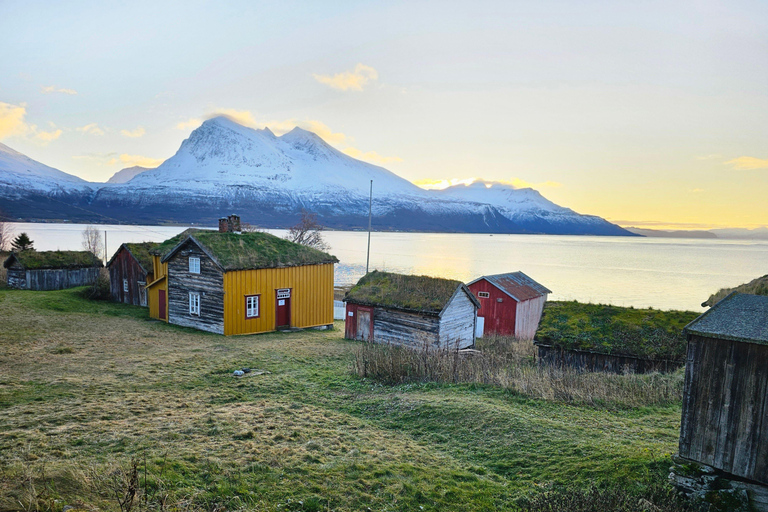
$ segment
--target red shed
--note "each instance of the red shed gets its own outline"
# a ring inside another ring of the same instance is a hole
[[[547,295],[552,292],[520,271],[511,273],[483,276],[469,283],[468,288],[478,299],[481,305],[478,311],[478,335],[489,334],[495,334],[515,337],[519,339],[533,339],[537,329]]]
[[[153,264],[149,250],[158,244],[151,242],[125,243],[121,245],[107,264],[110,276],[110,293],[113,301],[142,306],[147,306],[147,298],[146,283],[152,281]]]

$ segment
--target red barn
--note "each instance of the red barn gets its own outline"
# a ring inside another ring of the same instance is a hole
[[[110,276],[110,291],[113,301],[147,307],[147,292],[145,287],[147,283],[152,281],[153,265],[149,250],[158,244],[152,242],[126,243],[121,245],[107,264]]]
[[[481,277],[469,283],[468,287],[481,304],[478,314],[478,335],[493,334],[508,336],[513,336],[519,339],[533,339],[537,330],[547,296],[551,291],[521,272],[508,273]]]

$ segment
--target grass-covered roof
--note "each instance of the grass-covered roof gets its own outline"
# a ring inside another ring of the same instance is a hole
[[[683,361],[685,356],[687,343],[683,328],[699,315],[695,312],[629,308],[608,305],[550,301],[546,303],[536,338],[538,342],[567,349],[582,350],[606,354],[625,355],[648,359]]]
[[[125,246],[146,272],[152,272],[153,270],[152,254],[149,252],[159,244],[155,242],[141,242],[139,243],[125,243],[120,247]],[[117,254],[117,251],[108,264],[111,265],[112,261]]]
[[[358,282],[345,296],[346,301],[365,305],[386,307],[410,311],[439,314],[462,283],[458,281],[424,276],[407,275],[377,271],[373,271],[361,278]]]
[[[92,267],[99,267],[103,266],[101,260],[88,251],[44,251],[27,250],[19,252],[14,252],[4,261],[4,265],[7,269],[12,265],[14,261],[18,261],[23,267],[30,270],[45,269],[68,269]]]
[[[701,305],[712,307],[734,291],[742,294],[761,295],[768,296],[768,275],[764,275],[749,282],[733,288],[724,288],[712,295]]]
[[[283,239],[268,233],[259,232],[245,233],[223,233],[215,231],[199,230],[189,235],[223,270],[227,271],[291,267],[339,262],[336,257],[321,251]],[[164,255],[163,262],[172,256],[172,252]]]
[[[206,231],[201,229],[193,228],[189,228],[175,236],[162,242],[157,244],[148,251],[152,255],[164,256],[177,246],[182,240],[195,233]]]

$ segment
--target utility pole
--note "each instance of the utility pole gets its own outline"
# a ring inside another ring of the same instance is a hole
[[[104,233],[104,262],[106,266],[108,254],[107,241],[107,230],[105,230]]]
[[[370,182],[370,186],[369,209],[369,214],[368,237],[368,244],[366,264],[366,275],[369,271],[370,249],[371,229],[372,207],[372,193],[373,181],[371,178]]]

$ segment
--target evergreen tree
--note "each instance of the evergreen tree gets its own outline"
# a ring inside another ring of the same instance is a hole
[[[34,250],[33,242],[28,236],[25,232],[24,232],[19,235],[12,241],[11,246],[14,251],[19,252],[27,250]]]

